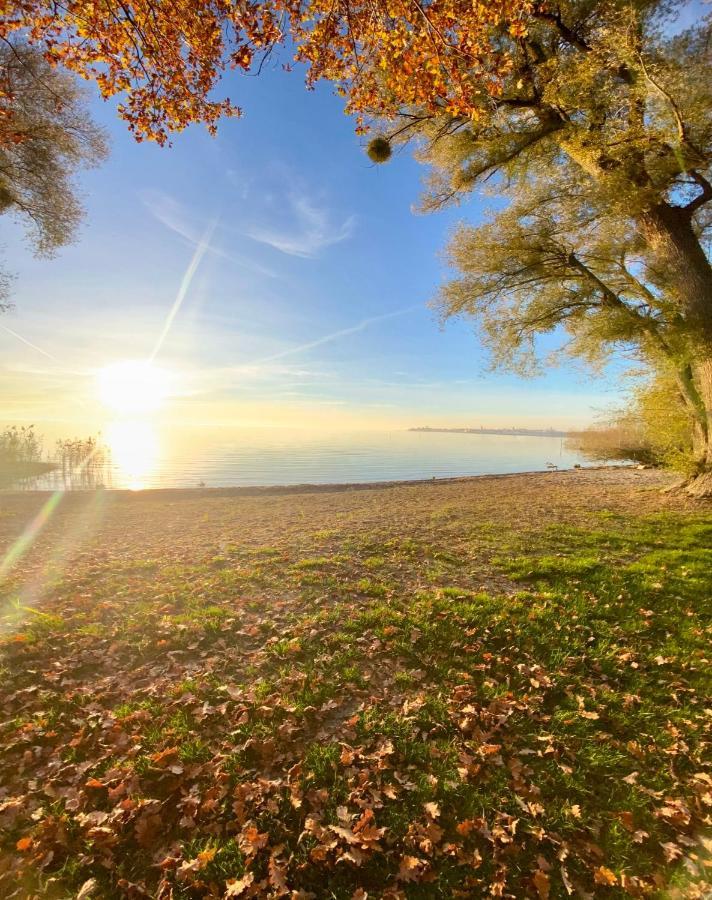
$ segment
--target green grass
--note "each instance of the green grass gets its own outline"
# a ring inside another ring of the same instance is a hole
[[[221,896],[232,879],[253,878],[253,896],[278,895],[282,878],[296,896],[352,898],[358,887],[375,896],[425,898],[515,896],[564,898],[569,884],[582,896],[702,897],[705,850],[698,841],[709,825],[710,638],[712,634],[712,519],[703,513],[642,516],[598,512],[587,526],[563,524],[493,531],[485,523],[415,538],[401,532],[350,535],[347,529],[320,529],[280,548],[230,548],[199,561],[161,569],[138,560],[106,569],[76,596],[81,572],[57,584],[46,606],[25,612],[15,603],[14,628],[3,643],[6,717],[0,729],[1,774],[10,799],[2,845],[16,883],[27,884],[27,896],[74,897],[85,880],[96,878],[100,897],[126,897],[126,883],[181,898]],[[479,586],[484,566],[503,588],[484,591]]]

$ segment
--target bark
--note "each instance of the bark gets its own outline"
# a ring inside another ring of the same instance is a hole
[[[707,413],[702,399],[695,383],[691,366],[686,364],[680,365],[674,354],[664,345],[663,352],[672,364],[675,374],[676,382],[682,398],[692,420],[693,438],[693,450],[696,458],[703,458],[705,452],[708,432]]]
[[[694,477],[683,486],[686,493],[695,499],[704,500],[708,500],[712,499],[712,471],[706,471]]]
[[[692,340],[698,345],[700,358],[712,357],[712,266],[694,231],[689,210],[664,203],[660,203],[643,214],[640,221],[641,232],[648,245],[669,274],[671,285],[676,294]]]
[[[712,266],[693,229],[691,210],[662,203],[645,212],[640,221],[640,231],[646,242],[669,276],[671,286],[677,298],[685,324],[690,350],[692,384],[702,406],[695,430],[695,453],[698,471],[685,489],[695,497],[712,497]]]
[[[704,404],[707,419],[706,450],[706,454],[704,460],[704,468],[712,472],[712,354],[710,357],[699,362],[696,367],[696,377],[699,393]]]
[[[694,425],[693,448],[697,467],[697,471],[693,476],[684,486],[687,493],[698,499],[712,499],[712,353],[708,356],[696,362],[694,369],[695,389],[704,407],[704,418],[701,428],[698,421]]]

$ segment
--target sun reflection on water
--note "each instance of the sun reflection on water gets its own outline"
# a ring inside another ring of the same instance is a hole
[[[154,424],[145,420],[118,420],[111,423],[105,431],[105,440],[109,450],[116,487],[138,490],[148,487],[159,466],[160,456],[160,446],[158,430]]]

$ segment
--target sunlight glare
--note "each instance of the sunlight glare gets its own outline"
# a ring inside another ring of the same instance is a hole
[[[170,393],[171,377],[168,371],[156,366],[151,361],[126,360],[105,366],[97,373],[97,392],[102,404],[118,413],[138,414],[155,411],[164,404]]]
[[[159,444],[157,430],[151,423],[144,421],[129,420],[113,422],[107,429],[105,436],[111,459],[121,486],[133,491],[147,488],[149,476],[153,475],[157,469],[159,456]]]

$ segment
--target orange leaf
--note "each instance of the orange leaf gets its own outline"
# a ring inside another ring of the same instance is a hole
[[[550,892],[550,879],[548,875],[541,870],[537,870],[533,876],[533,881],[540,900],[548,900]]]
[[[24,852],[28,850],[32,847],[33,843],[33,838],[28,836],[19,839],[16,844],[16,849],[19,851]]]
[[[150,758],[155,765],[159,767],[164,767],[168,765],[170,761],[178,755],[179,751],[179,747],[171,747],[153,754],[152,754]]]
[[[604,866],[599,866],[594,872],[594,882],[597,884],[611,886],[617,884],[618,880],[614,872]]]
[[[410,855],[404,855],[401,859],[398,876],[399,879],[408,882],[420,880],[424,869],[426,865],[425,861]]]
[[[633,833],[635,830],[634,822],[632,813],[628,811],[623,811],[615,814],[616,818],[620,821],[623,826],[628,832]]]
[[[213,860],[216,854],[217,849],[213,847],[212,848],[208,848],[198,853],[197,858],[200,864],[201,868],[205,866]]]

